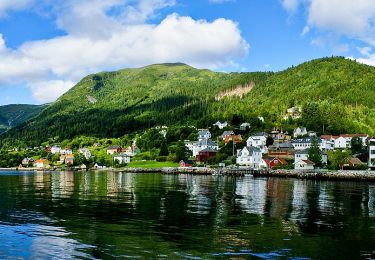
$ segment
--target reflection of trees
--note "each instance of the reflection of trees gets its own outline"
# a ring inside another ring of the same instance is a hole
[[[348,247],[342,251],[353,257],[358,256],[358,248],[371,249],[371,242],[375,240],[374,233],[367,230],[373,223],[369,216],[374,217],[375,187],[367,184],[305,181],[300,180],[244,177],[240,178],[181,175],[137,174],[105,172],[89,172],[85,173],[61,172],[49,174],[26,174],[4,179],[0,184],[1,221],[17,222],[22,220],[26,223],[33,222],[64,227],[71,238],[96,247],[89,249],[90,253],[99,258],[107,257],[112,254],[145,254],[144,250],[150,250],[150,257],[156,252],[170,254],[179,250],[201,256],[202,252],[219,252],[225,250],[239,250],[247,248],[260,252],[280,248],[292,248],[294,253],[299,256],[307,256],[319,258],[319,253],[334,256],[330,250],[343,244]],[[22,211],[31,216],[15,219],[15,215],[25,215]],[[355,241],[348,245],[350,238],[355,233]],[[348,253],[349,248],[354,252]]]

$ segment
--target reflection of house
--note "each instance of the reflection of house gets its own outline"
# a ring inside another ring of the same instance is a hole
[[[193,165],[193,161],[189,160],[182,160],[179,162],[179,166],[182,167],[192,167]]]
[[[215,157],[217,153],[217,149],[215,149],[208,147],[210,148],[206,148],[198,152],[198,154],[196,156],[196,160],[199,162],[205,162],[214,157]]]
[[[130,163],[130,157],[129,155],[125,153],[123,153],[119,154],[113,155],[113,160],[116,164],[116,162],[119,164],[126,164]]]
[[[243,150],[238,150],[237,153],[237,161],[236,159],[237,164],[245,166],[249,166],[255,169],[259,169],[259,166],[261,162],[262,158],[262,154],[260,149],[256,147],[251,146],[247,146],[242,149]]]
[[[36,160],[34,164],[35,167],[38,168],[49,168],[49,161],[45,159],[38,159],[40,160]]]
[[[119,146],[109,146],[107,149],[107,154],[110,155],[108,154],[112,155],[116,153],[120,153],[122,150],[123,149]]]

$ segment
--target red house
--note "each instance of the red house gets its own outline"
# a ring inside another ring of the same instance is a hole
[[[196,157],[196,161],[201,162],[205,162],[209,160],[211,158],[215,157],[218,151],[210,148],[206,148],[206,149],[200,151]]]
[[[288,164],[287,161],[281,158],[271,157],[266,157],[262,159],[267,169],[271,169],[277,166],[286,165]]]
[[[193,161],[189,160],[182,160],[179,162],[179,166],[182,167],[192,167],[193,165]]]

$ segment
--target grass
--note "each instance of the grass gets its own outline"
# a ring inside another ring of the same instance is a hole
[[[127,168],[154,168],[171,167],[178,167],[179,165],[178,163],[170,162],[166,162],[148,161],[132,161],[134,162],[130,162],[127,166]]]

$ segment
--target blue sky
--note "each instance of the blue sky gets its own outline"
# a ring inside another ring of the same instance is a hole
[[[199,68],[207,68],[219,71],[278,71],[314,58],[336,55],[353,58],[365,64],[375,65],[375,0],[369,0],[171,0],[0,0],[0,105],[15,103],[28,103],[39,104],[53,101],[69,89],[87,74],[98,72],[165,62],[183,62]]]

